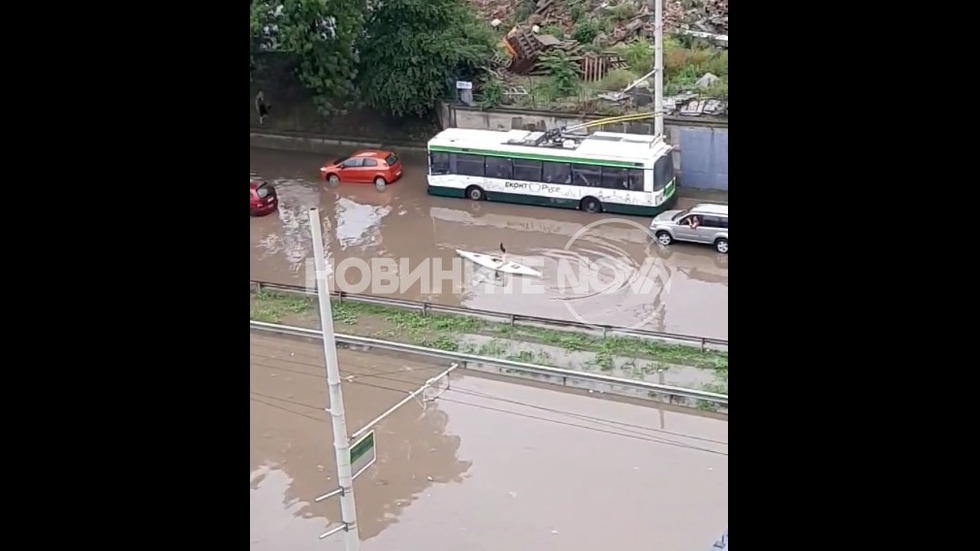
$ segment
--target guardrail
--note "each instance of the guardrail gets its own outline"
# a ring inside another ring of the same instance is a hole
[[[428,348],[407,344],[349,335],[335,334],[337,343],[349,345],[363,346],[390,351],[460,362],[463,369],[473,369],[473,364],[481,364],[532,375],[546,376],[560,381],[561,386],[571,387],[570,381],[580,381],[614,387],[627,388],[647,394],[667,396],[671,399],[680,398],[713,403],[728,408],[728,395],[611,376],[595,373],[584,372],[494,358]],[[323,340],[322,332],[318,330],[260,322],[250,321],[250,330],[264,331],[278,334]]]
[[[332,291],[330,296],[340,302],[347,301],[416,310],[423,315],[431,313],[476,317],[502,321],[513,326],[524,325],[568,330],[572,329],[589,332],[600,333],[604,339],[613,336],[629,336],[662,341],[699,347],[703,351],[710,349],[728,351],[728,340],[606,325],[588,324],[575,321],[555,319],[443,305],[420,301],[416,301],[371,295],[356,294],[339,291]],[[260,291],[265,290],[316,296],[316,291],[302,286],[281,284],[250,280],[250,290]]]

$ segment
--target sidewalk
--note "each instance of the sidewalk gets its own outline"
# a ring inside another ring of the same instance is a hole
[[[728,191],[691,189],[681,186],[677,188],[678,198],[678,208],[688,208],[697,203],[704,202],[728,204]]]

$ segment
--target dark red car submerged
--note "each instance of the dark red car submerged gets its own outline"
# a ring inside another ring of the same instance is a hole
[[[277,210],[278,204],[278,198],[275,189],[270,183],[263,181],[250,179],[250,216],[261,216],[269,214]]]

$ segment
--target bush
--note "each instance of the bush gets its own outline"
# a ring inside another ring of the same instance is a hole
[[[728,77],[726,76],[719,79],[718,81],[708,88],[700,92],[703,95],[713,98],[728,100]]]
[[[552,53],[541,56],[540,60],[550,77],[550,86],[553,90],[552,97],[557,98],[567,97],[575,94],[578,90],[580,83],[577,70],[573,61],[569,58],[565,52],[559,50]]]
[[[673,37],[665,37],[664,44],[665,94],[672,95],[693,88],[694,83],[706,73],[711,73],[722,79],[707,91],[701,92],[714,97],[727,98],[728,66],[728,51],[697,43],[692,47],[688,48]]]
[[[553,24],[549,24],[541,29],[542,34],[550,35],[560,39],[564,39],[565,35],[563,29],[559,25]]]
[[[591,20],[586,20],[576,24],[572,31],[571,35],[574,40],[582,44],[591,44],[594,40],[600,31],[599,25],[595,22]]]
[[[500,81],[494,78],[485,82],[481,88],[481,96],[479,100],[479,106],[484,109],[492,109],[501,105],[504,99],[504,90]]]
[[[636,7],[632,4],[628,3],[624,3],[615,6],[610,9],[610,14],[615,21],[619,22],[623,22],[632,18],[636,13]]]
[[[609,71],[599,84],[599,88],[606,91],[621,91],[638,78],[635,74],[627,70],[619,69]]]
[[[653,68],[654,54],[653,48],[649,42],[642,38],[638,38],[616,48],[617,52],[628,65],[631,70],[643,74],[650,72]]]

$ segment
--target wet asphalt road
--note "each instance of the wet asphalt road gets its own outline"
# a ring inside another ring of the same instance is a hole
[[[376,428],[379,461],[354,483],[364,551],[540,551],[546,549],[578,551],[643,549],[669,551],[709,548],[728,524],[728,425],[726,421],[459,373],[434,403],[406,405]],[[339,520],[339,502],[313,503],[314,498],[335,488],[331,427],[322,408],[327,404],[321,344],[251,332],[250,339],[250,550],[259,551],[343,550],[342,535],[318,542],[317,536]],[[340,359],[349,429],[352,433],[447,366],[380,354],[341,350]]]
[[[505,312],[584,321],[589,323],[646,327],[655,330],[719,338],[728,337],[728,258],[707,247],[679,243],[665,249],[654,243],[637,224],[646,227],[648,219],[586,214],[578,211],[432,197],[425,193],[425,156],[404,153],[405,177],[380,193],[371,185],[345,184],[330,190],[316,181],[319,165],[332,156],[251,148],[251,169],[276,184],[280,199],[280,211],[264,218],[250,218],[250,279],[293,284],[306,284],[311,247],[307,212],[310,206],[320,207],[327,254],[339,266],[347,259],[386,258],[400,264],[403,273],[436,258],[444,269],[473,269],[458,258],[454,249],[493,253],[502,241],[512,259],[539,267],[546,275],[539,283],[512,277],[502,281],[469,272],[457,278],[408,286],[391,292],[396,297]],[[570,291],[557,266],[569,266],[581,270],[583,280],[596,282],[582,290]],[[359,283],[360,272],[347,269],[347,283],[335,284],[349,291]]]

